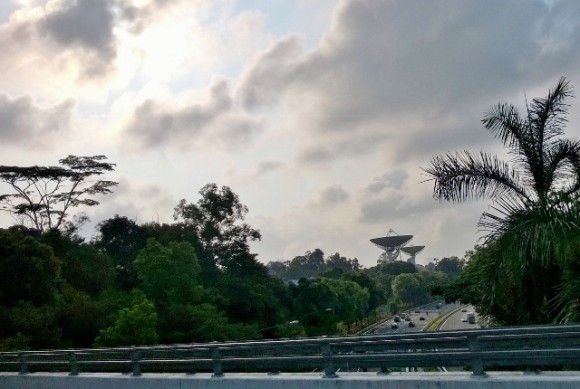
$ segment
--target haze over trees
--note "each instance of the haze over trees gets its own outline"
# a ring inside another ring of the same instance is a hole
[[[488,315],[500,324],[524,324],[575,321],[580,320],[580,307],[578,300],[580,259],[579,255],[580,233],[580,141],[563,137],[569,106],[565,100],[572,96],[572,86],[562,77],[545,98],[537,98],[526,104],[526,112],[522,115],[512,104],[502,103],[495,106],[484,116],[482,123],[508,150],[511,160],[507,163],[485,152],[475,153],[467,151],[435,157],[425,171],[434,182],[434,198],[445,201],[460,202],[472,199],[492,199],[491,212],[483,213],[478,226],[487,233],[484,245],[477,247],[461,274],[447,294],[448,299],[455,299],[474,304],[482,314]]]

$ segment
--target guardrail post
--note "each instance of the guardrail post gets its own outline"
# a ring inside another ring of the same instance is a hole
[[[480,377],[485,377],[486,375],[483,366],[483,362],[479,353],[480,351],[480,346],[478,341],[478,337],[475,335],[468,335],[468,347],[471,353],[475,354],[472,359],[472,372],[473,376]]]
[[[188,375],[192,375],[196,374],[195,365],[194,360],[196,356],[195,351],[191,351],[191,353],[193,356],[192,360],[193,359],[190,363],[190,365],[187,372],[185,373]]]
[[[223,370],[223,366],[221,361],[221,357],[220,353],[219,346],[215,346],[211,348],[211,355],[213,362],[213,372],[212,377],[221,377],[224,375]]]
[[[330,343],[324,343],[322,346],[322,354],[325,360],[324,374],[322,378],[337,378],[338,376],[336,373],[336,368],[334,367],[331,346],[330,348]]]
[[[29,373],[28,366],[26,358],[26,356],[24,353],[20,353],[19,355],[20,369],[19,374],[21,375]]]
[[[70,352],[69,355],[69,359],[70,369],[69,376],[77,376],[79,372],[78,369],[77,358],[75,353],[74,352]]]
[[[141,352],[138,350],[132,350],[130,354],[130,357],[132,365],[132,376],[141,376],[141,370],[140,366]]]

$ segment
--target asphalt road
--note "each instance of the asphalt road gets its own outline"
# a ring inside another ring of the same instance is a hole
[[[440,330],[454,330],[469,329],[480,328],[480,325],[478,321],[478,316],[479,315],[475,314],[476,319],[476,323],[472,324],[467,323],[462,321],[462,317],[468,312],[475,312],[472,306],[467,306],[463,308],[463,309],[449,317],[443,324],[440,328]]]
[[[460,306],[456,304],[442,304],[440,308],[437,308],[437,303],[431,303],[408,311],[402,311],[401,313],[406,312],[410,313],[411,319],[415,324],[415,327],[409,327],[408,322],[402,319],[399,323],[399,328],[393,329],[391,326],[393,319],[386,321],[374,330],[374,334],[383,334],[413,332],[421,331],[432,321],[441,315]],[[424,317],[426,320],[420,320],[420,317]],[[461,316],[459,316],[459,322],[461,322]]]

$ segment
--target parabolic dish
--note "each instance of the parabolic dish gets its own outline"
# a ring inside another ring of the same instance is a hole
[[[394,236],[389,236],[377,238],[370,239],[371,242],[380,247],[387,249],[392,249],[397,248],[405,244],[413,238],[413,235],[392,235]]]
[[[400,250],[412,256],[414,256],[425,248],[425,246],[408,246],[406,247],[402,247]]]

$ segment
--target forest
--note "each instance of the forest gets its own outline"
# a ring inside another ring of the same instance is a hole
[[[110,194],[117,183],[99,179],[115,167],[103,156],[81,157],[70,156],[60,161],[60,167],[0,167],[0,180],[14,188],[13,193],[0,198],[4,210],[13,214],[18,222],[0,231],[0,317],[0,350],[159,344],[342,334],[355,332],[365,320],[375,319],[394,310],[432,300],[431,290],[438,290],[451,279],[445,272],[418,272],[414,266],[403,262],[363,269],[356,259],[346,259],[338,253],[327,256],[318,248],[296,257],[287,270],[284,262],[262,264],[250,250],[250,242],[261,238],[260,232],[244,222],[248,209],[229,187],[209,183],[200,189],[198,202],[192,203],[182,200],[175,207],[173,224],[148,223],[138,224],[125,216],[116,215],[98,224],[96,237],[88,241],[79,236],[78,229],[84,217],[69,217],[74,208],[99,205],[94,196]]]

